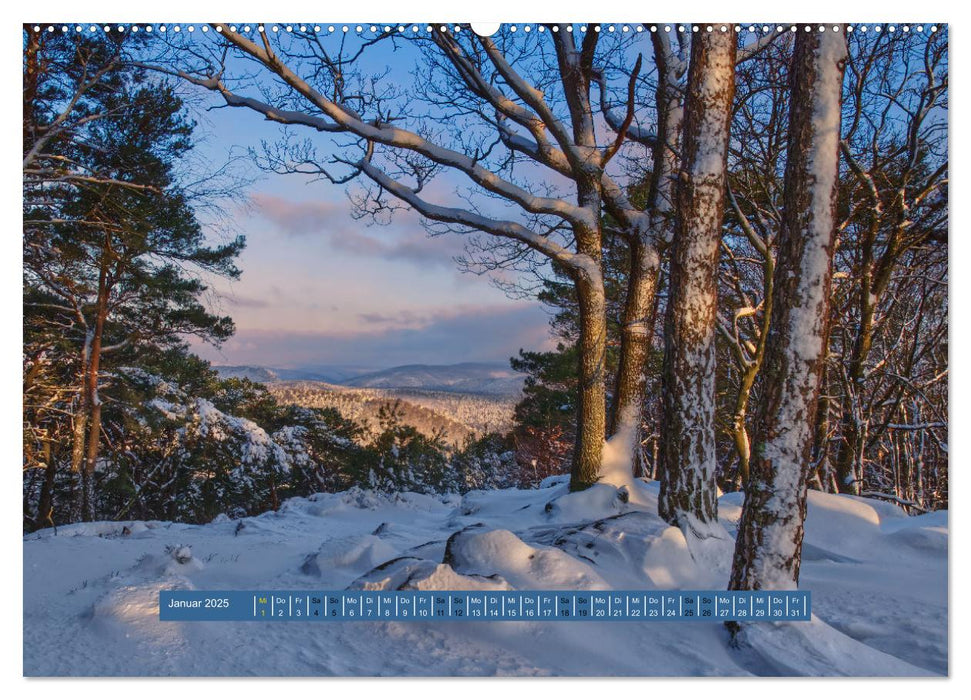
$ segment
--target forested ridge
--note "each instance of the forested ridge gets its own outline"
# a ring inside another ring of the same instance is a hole
[[[947,30],[867,33],[841,26],[792,32],[747,32],[701,25],[698,32],[606,32],[550,26],[529,35],[503,30],[489,38],[465,31],[385,32],[343,43],[307,28],[276,33],[215,24],[206,36],[149,36],[146,32],[64,33],[24,29],[24,349],[24,529],[28,531],[82,521],[134,519],[201,523],[277,509],[286,498],[360,487],[386,492],[464,493],[479,489],[536,487],[545,476],[570,473],[570,489],[580,492],[604,480],[657,479],[659,513],[701,551],[707,540],[727,538],[716,513],[719,491],[745,492],[731,582],[738,589],[797,585],[808,489],[883,499],[916,514],[948,507],[948,263]],[[202,212],[238,195],[244,186],[189,165],[198,128],[185,96],[259,114],[280,127],[277,141],[243,145],[270,176],[314,175],[320,187],[349,186],[355,217],[386,222],[402,207],[418,212],[432,235],[467,237],[466,270],[494,274],[511,294],[537,298],[549,308],[556,350],[522,349],[509,364],[528,376],[509,431],[471,433],[458,441],[407,423],[400,404],[385,402],[368,426],[330,400],[300,400],[300,384],[273,391],[246,379],[225,379],[188,349],[190,337],[217,345],[234,335],[234,323],[209,305],[211,280],[239,278],[243,237],[211,231]],[[367,56],[387,45],[415,59],[414,85],[375,74]],[[446,186],[461,196],[435,198]]]

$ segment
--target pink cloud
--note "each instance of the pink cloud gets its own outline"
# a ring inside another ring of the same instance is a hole
[[[253,201],[262,217],[274,225],[280,232],[290,236],[324,236],[333,249],[367,257],[377,257],[389,260],[404,260],[419,264],[430,264],[454,267],[454,258],[464,253],[464,245],[459,235],[429,236],[417,217],[410,213],[400,212],[389,225],[369,225],[351,219],[350,204],[327,201],[295,201],[262,193],[253,196]]]

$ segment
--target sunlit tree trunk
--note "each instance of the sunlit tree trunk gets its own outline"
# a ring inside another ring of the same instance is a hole
[[[98,293],[96,301],[95,317],[85,389],[89,414],[87,443],[82,478],[82,519],[89,521],[94,519],[94,474],[100,447],[100,443],[102,404],[98,389],[100,376],[100,364],[105,323],[107,315],[110,290],[109,267],[110,244],[106,238],[106,244],[103,253],[104,259],[100,268]]]
[[[647,377],[647,363],[649,358],[660,260],[657,248],[638,239],[630,241],[630,269],[627,294],[622,320],[620,354],[613,397],[614,408],[611,412],[611,424],[608,431],[613,441],[618,441],[622,446],[624,454],[630,455],[633,476],[640,476],[643,471],[640,455],[641,429]]]
[[[580,490],[588,487],[597,481],[600,475],[606,424],[605,360],[606,344],[605,305],[602,278],[587,279],[581,272],[581,279],[577,284],[580,312],[580,354],[577,437],[572,465],[570,485],[571,490]]]
[[[657,289],[660,272],[661,252],[672,237],[675,183],[680,162],[678,145],[683,113],[680,95],[675,85],[676,77],[670,62],[668,39],[655,33],[652,37],[656,64],[659,76],[655,96],[658,113],[657,134],[651,147],[653,167],[647,209],[649,224],[645,230],[629,233],[630,267],[621,331],[620,349],[609,431],[612,440],[620,443],[624,454],[630,455],[633,476],[642,476],[643,470],[640,447],[648,361],[650,354],[657,303]]]
[[[570,490],[585,489],[597,481],[601,475],[604,442],[606,431],[606,306],[602,265],[602,230],[598,226],[575,226],[578,252],[587,259],[572,274],[579,302],[579,380],[577,424],[577,435],[571,472]],[[591,180],[580,184],[579,203],[591,209],[600,209],[600,186]]]
[[[69,521],[76,522],[82,519],[84,500],[83,473],[86,450],[87,427],[89,416],[87,382],[89,370],[93,332],[89,328],[86,333],[81,355],[81,370],[78,379],[79,385],[76,399],[72,409],[72,441],[70,466],[73,492],[70,503]]]
[[[38,501],[37,511],[33,526],[37,528],[54,525],[53,516],[53,495],[56,473],[56,463],[52,456],[51,442],[46,438],[42,450],[45,466],[45,473]]]

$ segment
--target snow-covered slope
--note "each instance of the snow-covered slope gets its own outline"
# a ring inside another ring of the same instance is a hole
[[[815,617],[811,623],[758,623],[747,626],[736,649],[718,623],[159,623],[157,594],[161,588],[228,589],[367,589],[721,588],[727,580],[731,541],[723,540],[694,560],[683,535],[656,517],[656,483],[635,481],[629,489],[602,484],[572,495],[558,477],[540,489],[473,492],[464,497],[409,494],[387,496],[358,490],[287,501],[279,511],[236,522],[222,517],[207,526],[136,522],[79,524],[24,537],[24,670],[27,675],[770,675],[926,675],[947,673],[947,513],[907,518],[898,508],[875,501],[811,492],[801,587],[812,590]],[[732,534],[740,512],[740,497],[731,493],[720,500],[725,529]]]

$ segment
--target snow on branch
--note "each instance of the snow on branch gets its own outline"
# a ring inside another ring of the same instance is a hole
[[[223,31],[222,35],[232,44],[264,65],[317,108],[331,121],[326,130],[350,133],[369,141],[414,152],[440,165],[462,172],[483,189],[516,203],[528,213],[556,216],[573,224],[596,226],[595,214],[586,209],[560,199],[536,196],[484,167],[469,155],[435,144],[413,131],[392,126],[379,120],[367,122],[345,105],[326,98],[284,64],[269,47],[268,38],[261,47],[236,32]],[[247,105],[266,114],[263,103],[251,99]],[[215,90],[215,85],[206,85],[207,81],[197,79],[196,83]],[[218,90],[225,99],[228,88]]]
[[[509,64],[490,37],[477,37],[493,65],[505,81],[520,98],[536,112],[543,124],[552,134],[568,159],[576,167],[581,166],[586,155],[580,151],[571,132],[561,120],[557,119],[545,100],[542,92],[531,85]]]
[[[578,270],[585,268],[579,256],[560,245],[516,222],[492,219],[467,210],[434,204],[424,199],[414,190],[392,178],[366,158],[355,164],[358,169],[379,186],[415,209],[420,215],[438,222],[461,225],[497,236],[518,241],[563,264],[571,269]]]

